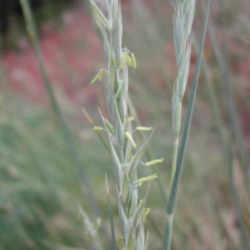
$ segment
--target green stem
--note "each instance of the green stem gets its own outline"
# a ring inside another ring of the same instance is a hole
[[[244,250],[248,250],[248,240],[247,229],[245,224],[242,210],[240,202],[240,198],[239,194],[235,181],[235,169],[233,165],[233,154],[232,150],[228,150],[228,172],[231,189],[234,203],[236,213],[236,217],[239,224],[239,229],[241,240],[242,249]]]
[[[177,161],[178,153],[179,145],[180,141],[179,136],[178,134],[174,140],[174,150],[173,154],[172,167],[172,171],[170,185],[171,186],[173,182],[175,174],[176,174]],[[179,131],[178,133],[179,135],[181,131]]]
[[[187,116],[185,121],[183,134],[181,139],[181,143],[178,152],[176,166],[176,170],[172,184],[170,188],[170,192],[169,199],[167,205],[166,212],[168,216],[169,220],[166,226],[165,240],[164,245],[165,250],[171,250],[172,236],[173,227],[174,213],[175,213],[178,194],[179,185],[183,169],[184,157],[187,145],[192,120],[192,116],[194,108],[194,104],[196,99],[196,95],[198,87],[201,65],[202,61],[203,49],[205,42],[208,24],[211,0],[207,0],[206,12],[205,16],[205,20],[203,28],[203,32],[201,41],[195,73],[192,85],[191,94],[190,92],[188,107]]]
[[[90,190],[88,180],[84,174],[81,161],[80,161],[78,153],[76,149],[76,143],[75,139],[68,126],[64,119],[62,112],[59,105],[57,101],[47,73],[42,53],[41,51],[39,39],[37,34],[36,29],[31,10],[29,3],[29,0],[20,0],[21,5],[23,12],[27,28],[27,31],[34,49],[36,57],[38,61],[41,74],[43,79],[44,87],[48,94],[50,101],[52,109],[55,115],[61,129],[61,131],[67,143],[69,151],[75,164],[76,168],[80,175],[84,180],[85,184],[87,187],[88,196],[96,213],[99,214],[99,211],[93,195]]]
[[[226,139],[225,134],[222,134],[222,138],[224,141],[225,146],[228,157],[228,163],[229,181],[232,192],[232,196],[234,203],[236,211],[236,215],[238,219],[240,226],[239,230],[240,230],[241,241],[242,249],[247,250],[249,245],[247,231],[240,202],[239,193],[235,183],[235,171],[233,165],[233,159],[230,159],[233,157],[234,137],[236,140],[236,145],[237,153],[239,157],[240,161],[240,165],[244,174],[244,182],[247,192],[250,187],[248,179],[249,175],[248,170],[248,161],[244,142],[243,133],[239,121],[240,119],[238,115],[237,108],[234,98],[232,84],[230,80],[229,67],[225,58],[218,46],[218,42],[216,36],[213,26],[210,26],[209,33],[215,55],[219,65],[221,74],[221,79],[224,85],[225,95],[227,103],[228,108],[229,120],[229,128],[231,132]]]
[[[220,70],[221,78],[223,85],[223,89],[225,93],[226,102],[228,109],[228,113],[230,121],[230,127],[236,140],[238,150],[238,154],[240,161],[242,170],[244,173],[244,180],[246,188],[249,192],[250,188],[249,180],[248,158],[242,130],[240,123],[240,118],[237,111],[237,107],[234,96],[232,84],[230,77],[230,72],[228,64],[226,59],[218,45],[218,42],[216,38],[216,34],[214,29],[212,25],[210,25],[209,30],[209,37],[211,41],[215,56]]]
[[[229,176],[229,182],[232,193],[234,205],[236,210],[236,214],[240,225],[241,240],[243,249],[247,249],[248,244],[247,235],[247,231],[246,226],[244,222],[243,215],[240,203],[240,199],[238,190],[235,183],[235,175],[233,167],[233,150],[231,145],[233,145],[233,135],[228,132],[225,127],[222,117],[222,111],[221,111],[217,96],[216,96],[214,88],[210,82],[209,72],[208,70],[208,66],[204,60],[203,65],[203,72],[205,77],[205,81],[210,102],[215,119],[216,125],[220,135],[223,146],[224,155],[228,156],[227,157],[227,164]]]

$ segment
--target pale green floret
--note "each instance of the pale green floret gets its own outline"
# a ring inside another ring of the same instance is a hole
[[[151,210],[150,208],[146,208],[145,213],[144,211],[143,221],[145,222]]]
[[[114,128],[112,124],[111,125],[110,121],[104,118],[103,120],[104,120],[105,125],[108,129],[111,134],[114,134]]]
[[[129,131],[128,130],[125,134],[127,139],[130,141],[131,145],[135,148],[137,147],[136,143],[133,138]]]
[[[105,74],[105,69],[100,69],[96,75],[91,82],[91,84],[93,84],[97,82],[97,81],[101,81],[103,78]]]
[[[144,165],[148,167],[163,163],[164,162],[164,158],[159,158],[161,159],[157,159],[150,161],[146,162]]]
[[[134,53],[130,52],[130,64],[129,65],[135,69],[136,69],[137,65],[136,57],[135,57]]]
[[[99,132],[104,130],[104,128],[99,126],[94,126],[93,129],[95,132]]]
[[[119,64],[120,69],[122,69],[127,65],[128,65],[133,68],[136,68],[137,64],[135,54],[127,50],[124,51],[122,55],[120,61],[120,66]]]
[[[152,127],[148,127],[138,126],[137,128],[136,126],[136,130],[141,131],[152,131]]]
[[[141,186],[145,183],[150,182],[158,178],[159,177],[155,174],[145,177],[143,177],[139,179],[138,180],[137,182],[139,186]]]

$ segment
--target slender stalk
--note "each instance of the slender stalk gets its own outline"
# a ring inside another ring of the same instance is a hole
[[[243,216],[240,200],[240,196],[235,181],[235,176],[233,164],[234,152],[233,145],[233,133],[229,133],[224,122],[222,118],[222,111],[220,107],[219,102],[214,89],[210,81],[210,74],[208,66],[205,59],[202,65],[207,91],[212,109],[214,115],[217,128],[220,135],[223,146],[224,155],[226,156],[226,164],[228,169],[229,181],[230,187],[232,192],[232,196],[236,212],[236,215],[239,221],[241,238],[241,242],[243,249],[248,249],[247,231]]]
[[[172,182],[175,175],[178,151],[180,141],[181,131],[182,109],[182,103],[186,88],[188,80],[191,53],[190,38],[194,16],[195,10],[195,0],[187,1],[179,0],[174,3],[175,10],[174,23],[174,35],[173,33],[176,58],[178,69],[178,74],[172,98],[172,123],[174,138],[174,144],[172,165],[172,169],[171,182]]]
[[[248,235],[246,225],[244,221],[243,213],[242,211],[239,193],[235,182],[235,169],[233,165],[234,155],[234,153],[232,147],[229,146],[233,144],[233,142],[231,139],[231,144],[229,144],[228,155],[228,172],[230,187],[231,187],[232,197],[234,204],[237,220],[239,224],[239,231],[240,233],[242,250],[248,250]]]
[[[223,82],[227,100],[229,117],[229,132],[224,129],[225,125],[222,119],[222,112],[218,103],[213,87],[210,86],[209,79],[208,65],[204,64],[203,68],[207,87],[208,89],[209,96],[218,129],[221,135],[222,143],[223,141],[225,155],[227,156],[227,162],[229,177],[229,181],[230,187],[232,191],[232,197],[234,204],[237,218],[239,222],[240,227],[241,243],[243,249],[248,249],[248,242],[247,231],[243,216],[242,208],[241,208],[239,192],[236,185],[235,180],[235,171],[233,166],[234,144],[233,142],[235,137],[237,143],[238,149],[237,149],[241,164],[243,170],[245,174],[245,184],[248,189],[247,172],[247,157],[246,155],[242,132],[238,120],[237,108],[233,96],[233,91],[231,83],[229,76],[229,72],[227,62],[218,46],[217,40],[215,36],[215,31],[211,25],[209,28],[209,36],[212,42],[213,49],[219,65],[221,74],[223,77],[221,78]]]
[[[98,215],[99,211],[96,203],[92,193],[89,187],[88,180],[84,174],[81,161],[80,161],[78,153],[76,149],[76,143],[75,139],[68,126],[64,118],[61,110],[59,105],[57,101],[49,78],[46,69],[43,57],[40,46],[40,44],[35,25],[31,10],[29,3],[29,0],[20,0],[20,2],[23,12],[26,24],[27,31],[34,49],[37,60],[38,60],[40,71],[42,75],[45,90],[47,91],[51,105],[53,111],[59,124],[61,131],[67,143],[69,151],[72,157],[72,160],[74,163],[78,172],[79,172],[81,177],[83,177],[85,185],[87,186],[88,197],[91,202],[93,208]]]
[[[199,80],[202,58],[202,53],[205,42],[206,34],[208,23],[210,7],[211,0],[207,0],[206,13],[202,36],[196,69],[192,85],[191,93],[190,93],[187,113],[180,145],[178,146],[178,150],[177,155],[174,159],[174,167],[171,184],[169,198],[167,205],[166,211],[168,216],[168,222],[166,226],[166,230],[164,242],[164,249],[169,250],[171,249],[174,216],[176,208],[176,205],[178,194],[179,185],[183,168],[184,156],[188,140],[190,128],[191,127],[192,115],[194,107]],[[188,5],[192,1],[181,1],[177,3],[179,3],[181,8],[185,7],[186,8],[184,13],[188,13]],[[185,47],[179,46],[180,50],[181,51],[185,50]],[[185,29],[184,25],[179,28],[181,30]],[[181,121],[174,117],[177,121],[178,125]],[[179,105],[180,108],[180,102],[175,102],[177,103],[173,105]],[[191,24],[188,25],[186,19],[185,25],[191,26]],[[181,21],[175,21],[178,23]],[[186,71],[183,69],[184,73]],[[185,87],[183,91],[185,91]]]
[[[178,69],[178,73],[177,80],[175,84],[172,99],[172,125],[174,137],[173,147],[172,170],[171,178],[170,187],[172,187],[177,167],[177,160],[179,147],[181,132],[182,108],[182,103],[186,88],[188,79],[190,63],[191,49],[190,42],[190,38],[194,16],[195,8],[195,0],[187,1],[177,0],[179,1],[175,1],[174,6],[175,11],[173,32],[175,50],[176,58]],[[173,228],[174,216],[172,212],[168,216],[168,222],[166,230],[165,249],[171,249],[171,245]]]
[[[8,78],[7,80],[5,69],[4,64],[2,60],[3,52],[4,48],[3,37],[1,33],[0,38],[0,74],[1,84],[3,84],[7,86],[8,84]]]
[[[249,177],[248,159],[246,147],[244,142],[244,138],[240,123],[240,118],[238,114],[238,111],[234,96],[233,88],[232,83],[230,77],[230,73],[229,66],[227,62],[226,58],[222,52],[221,48],[219,48],[218,42],[216,37],[216,33],[214,29],[213,25],[210,25],[209,30],[209,35],[214,53],[218,63],[221,80],[223,84],[223,90],[224,90],[230,123],[231,124],[230,128],[233,133],[234,138],[236,139],[238,155],[240,160],[242,170],[244,174],[244,178],[245,186],[248,191],[250,190]]]
[[[120,249],[125,250],[142,250],[146,249],[146,238],[144,230],[144,219],[149,211],[144,207],[145,203],[146,195],[141,197],[140,187],[145,183],[151,181],[158,177],[154,175],[138,178],[138,167],[144,163],[141,161],[147,145],[151,137],[151,133],[140,146],[135,137],[137,133],[132,120],[129,105],[129,95],[128,66],[136,68],[136,62],[134,54],[124,47],[122,43],[123,37],[123,29],[121,7],[119,0],[105,0],[102,5],[98,5],[96,0],[90,0],[96,22],[100,30],[103,40],[107,63],[106,70],[100,70],[95,79],[99,79],[105,76],[106,82],[106,100],[109,117],[105,118],[100,111],[105,132],[107,136],[115,173],[115,180],[116,190],[115,195],[121,229],[121,234],[117,243]]]

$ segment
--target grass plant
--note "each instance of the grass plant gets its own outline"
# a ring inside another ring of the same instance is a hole
[[[60,130],[62,134],[65,139],[66,144],[70,153],[72,162],[75,167],[75,177],[80,177],[79,181],[84,181],[88,195],[88,197],[96,214],[100,213],[94,197],[89,184],[88,179],[84,172],[84,168],[82,167],[82,163],[79,157],[79,154],[76,148],[77,144],[76,139],[67,123],[64,118],[63,113],[60,106],[57,101],[51,82],[48,76],[41,49],[40,46],[39,37],[38,37],[35,23],[30,6],[29,0],[20,0],[20,2],[23,12],[26,24],[27,31],[31,42],[34,49],[35,53],[39,66],[40,71],[43,79],[44,87],[48,94],[51,105],[52,110],[55,117]]]
[[[175,9],[176,13],[174,25],[174,37],[175,51],[177,60],[177,64],[179,68],[176,86],[173,96],[173,101],[172,105],[173,109],[172,113],[174,133],[175,137],[172,170],[169,198],[168,199],[166,211],[168,216],[168,221],[166,227],[166,232],[164,242],[164,249],[170,250],[171,248],[174,218],[176,207],[176,203],[178,195],[178,190],[183,169],[184,156],[188,140],[195,100],[197,91],[202,60],[203,49],[205,42],[206,35],[208,24],[210,5],[210,0],[207,1],[205,21],[204,24],[202,36],[196,69],[189,98],[188,109],[180,144],[179,143],[181,130],[182,108],[182,101],[185,91],[187,83],[189,71],[190,55],[191,55],[190,38],[195,9],[195,1],[185,1],[180,0],[175,2]]]
[[[224,123],[223,119],[222,110],[219,104],[218,96],[217,96],[213,85],[211,82],[211,71],[207,62],[204,59],[202,67],[205,83],[206,91],[208,95],[215,122],[223,147],[223,153],[225,157],[225,164],[227,165],[227,169],[229,178],[229,183],[231,190],[235,208],[236,208],[236,215],[238,219],[240,225],[241,243],[243,249],[247,249],[248,244],[247,235],[247,231],[241,206],[239,191],[235,182],[236,181],[235,174],[234,163],[233,163],[235,155],[234,151],[232,147],[233,143],[233,134],[229,131]]]
[[[129,119],[128,98],[128,66],[136,66],[134,55],[126,49],[122,48],[122,19],[119,1],[106,1],[104,4],[106,8],[106,13],[101,10],[95,1],[90,1],[95,15],[96,22],[99,27],[103,37],[108,64],[108,69],[101,70],[94,79],[94,82],[107,74],[107,103],[110,119],[108,120],[101,114],[105,131],[107,132],[110,149],[116,169],[117,199],[117,203],[123,235],[123,240],[122,249],[145,249],[143,221],[131,221],[136,224],[134,225],[127,222],[131,220],[128,216],[136,217],[137,211],[141,210],[138,198],[138,188],[134,187],[136,182],[140,185],[145,181],[149,181],[155,179],[156,175],[145,177],[138,179],[137,166],[141,159],[136,159],[139,154],[136,143],[133,137],[133,126]],[[197,65],[189,102],[188,113],[180,145],[181,131],[182,109],[182,102],[187,84],[189,74],[189,70],[191,51],[190,39],[195,10],[195,0],[190,1],[179,1],[175,2],[174,42],[178,68],[178,75],[172,99],[172,115],[174,135],[174,144],[172,170],[169,199],[167,205],[168,220],[164,242],[164,249],[171,249],[171,245],[174,217],[179,183],[183,165],[184,154],[188,139],[194,105],[199,79],[203,46],[204,46],[208,21],[210,1],[207,2],[207,10]],[[126,187],[125,194],[123,188]],[[137,230],[135,225],[139,225]],[[135,226],[135,231],[131,229]]]
[[[215,57],[218,64],[222,85],[223,89],[225,93],[224,99],[227,107],[227,111],[229,119],[229,124],[230,124],[229,128],[236,142],[237,146],[237,154],[241,164],[240,165],[244,174],[245,186],[249,193],[250,188],[249,181],[249,173],[248,164],[249,158],[247,155],[246,145],[245,145],[243,132],[240,123],[240,119],[238,110],[234,95],[234,90],[231,79],[230,74],[231,76],[230,69],[228,63],[227,57],[225,56],[225,52],[219,46],[218,41],[216,37],[216,32],[213,23],[209,27],[209,38],[211,42]]]
[[[236,216],[239,223],[239,228],[241,240],[242,249],[246,250],[249,246],[249,242],[248,238],[247,229],[244,219],[244,215],[240,199],[239,191],[236,184],[235,167],[233,162],[235,157],[238,157],[243,174],[244,178],[244,187],[247,192],[249,192],[249,182],[248,157],[246,153],[246,147],[242,130],[240,123],[240,119],[238,114],[237,107],[234,96],[234,92],[230,76],[230,72],[226,57],[224,55],[219,47],[218,42],[216,38],[216,33],[212,23],[209,28],[209,37],[211,41],[216,60],[220,69],[221,81],[223,85],[223,89],[225,94],[223,97],[225,98],[227,106],[227,111],[229,119],[228,133],[225,135],[222,130],[222,124],[218,120],[218,127],[220,127],[221,134],[226,150],[226,155],[228,170],[229,181],[235,208],[236,212]],[[233,142],[236,141],[236,148]],[[217,110],[216,112],[221,112]]]
[[[121,227],[121,235],[117,237],[120,239],[118,245],[120,249],[129,250],[129,249],[140,250],[146,249],[146,236],[144,228],[144,220],[150,210],[145,207],[146,197],[146,193],[140,190],[145,183],[150,182],[157,178],[156,174],[140,177],[138,174],[138,169],[140,165],[147,167],[160,163],[163,160],[153,160],[149,162],[143,163],[142,159],[144,152],[151,137],[151,128],[140,126],[135,127],[133,113],[129,104],[129,88],[128,67],[136,68],[136,60],[134,54],[127,49],[123,47],[123,27],[120,1],[116,0],[108,0],[103,2],[103,8],[98,6],[97,1],[92,0],[90,1],[96,21],[102,35],[107,61],[106,69],[100,71],[94,79],[99,79],[100,76],[104,76],[106,81],[106,88],[107,96],[106,100],[109,117],[106,117],[100,112],[102,118],[104,129],[108,138],[109,147],[115,169],[115,189],[116,205],[118,209],[119,219]],[[138,131],[145,133],[149,133],[144,142],[140,142],[136,139]]]
[[[123,23],[121,11],[121,0],[90,0],[95,19],[103,39],[106,63],[93,79],[92,84],[100,81],[104,83],[107,111],[99,110],[102,126],[95,124],[89,116],[93,130],[100,138],[107,150],[108,156],[104,157],[101,145],[94,140],[88,128],[85,132],[88,138],[81,143],[73,134],[58,103],[47,74],[34,23],[27,0],[21,0],[31,40],[37,56],[46,89],[50,97],[52,110],[58,126],[49,120],[49,111],[41,114],[32,106],[32,114],[23,117],[20,110],[26,112],[28,106],[16,104],[19,111],[12,111],[5,94],[0,123],[0,153],[1,157],[0,182],[2,189],[0,204],[1,232],[0,250],[11,249],[98,249],[121,250],[172,249],[247,249],[247,236],[249,228],[247,213],[241,203],[243,196],[237,186],[234,166],[235,158],[241,158],[240,147],[240,138],[236,139],[238,145],[233,146],[233,140],[240,134],[236,131],[230,132],[236,128],[230,118],[231,128],[225,124],[221,102],[209,81],[209,65],[203,64],[205,82],[204,91],[209,94],[213,113],[224,147],[217,143],[213,149],[209,149],[208,134],[217,138],[217,131],[206,131],[206,135],[196,134],[192,139],[192,146],[184,168],[190,167],[188,172],[181,178],[184,166],[184,155],[186,151],[201,67],[202,55],[208,21],[209,5],[211,1],[207,1],[206,15],[201,42],[197,46],[197,63],[188,101],[186,118],[183,122],[184,110],[184,96],[187,88],[190,65],[192,26],[196,0],[180,0],[172,1],[174,6],[174,43],[178,74],[173,88],[172,103],[172,131],[167,124],[171,119],[162,120],[163,114],[157,109],[159,100],[166,106],[164,117],[169,115],[168,103],[171,98],[166,98],[165,92],[155,86],[158,78],[151,82],[148,71],[140,73],[145,77],[130,80],[129,69],[137,68],[134,54],[123,46]],[[146,54],[145,50],[150,50],[147,59],[141,63],[136,73],[142,70],[141,64],[154,64],[164,72],[164,83],[168,82],[168,74],[164,64],[164,34],[157,35],[158,20],[153,16],[149,17],[146,12],[150,10],[143,1],[134,0],[134,4],[141,15],[141,28],[152,18],[153,23],[146,32],[151,42],[145,42],[142,52]],[[136,114],[138,99],[134,108],[131,100],[131,90],[145,92],[145,97],[138,97],[146,107],[151,106],[151,111],[144,116],[144,120],[153,119],[161,126],[152,137],[152,128],[141,125]],[[90,186],[81,183],[82,174],[76,184],[76,177],[72,170],[72,164],[82,171],[85,166],[84,175],[88,182],[94,181],[97,189],[93,198]],[[163,159],[153,159],[154,151],[159,155],[166,153],[166,165],[172,165],[169,190],[168,185],[168,169],[161,168],[157,169],[156,164],[162,163]],[[226,219],[233,217],[235,212],[241,231],[239,236],[237,227],[228,227]],[[185,194],[180,201],[178,215],[175,219],[179,187],[185,188]],[[231,189],[221,167],[225,162],[228,166]],[[162,56],[160,61],[149,61],[155,50]],[[152,181],[157,178],[159,189],[154,187],[150,190],[154,195],[148,196]],[[125,26],[137,43],[141,32],[134,33]],[[82,208],[80,213],[84,222],[84,233],[81,218],[76,211],[78,201]],[[207,147],[216,159],[204,160],[207,155]],[[225,200],[229,197],[235,199],[235,208]],[[167,223],[163,220],[165,213],[161,203],[166,203]],[[166,235],[162,235],[162,229],[166,225]],[[206,121],[209,128],[214,121]],[[198,131],[203,124],[195,124]],[[200,102],[208,106],[200,96]],[[136,83],[137,86],[130,86],[130,82]],[[195,145],[195,136],[200,138]],[[106,191],[99,190],[106,185]],[[103,219],[100,223],[100,210]],[[220,71],[226,66],[221,64]],[[155,6],[161,1],[154,1]],[[175,141],[170,141],[173,134]],[[85,204],[90,200],[91,205]],[[176,228],[173,234],[174,223]],[[208,188],[212,182],[213,187]]]

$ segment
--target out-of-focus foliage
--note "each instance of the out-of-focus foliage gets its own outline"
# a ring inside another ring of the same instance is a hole
[[[80,67],[80,58],[72,54],[77,52],[70,49],[70,36],[63,51],[72,68],[62,63],[63,72],[72,77],[66,89],[71,93],[79,92],[78,101],[63,92],[67,83],[66,77],[54,78],[65,80],[63,89],[57,81],[56,92],[68,123],[77,139],[76,143],[82,164],[81,172],[74,166],[66,143],[48,106],[44,91],[40,102],[29,99],[28,92],[20,92],[20,82],[9,89],[5,79],[21,79],[24,85],[26,80],[34,84],[27,85],[30,92],[37,88],[35,81],[15,74],[7,75],[1,74],[2,92],[0,127],[0,250],[23,249],[93,249],[90,237],[85,229],[79,210],[79,205],[83,207],[100,233],[105,249],[111,248],[108,204],[114,205],[112,198],[108,202],[105,190],[105,173],[111,173],[111,167],[106,152],[81,114],[83,104],[97,124],[102,123],[98,119],[96,94],[91,94],[94,88],[100,97],[98,101],[104,111],[102,96],[102,84],[98,83],[89,91],[90,76],[103,64],[99,55],[94,54],[90,43],[97,38],[89,39],[91,32],[84,26],[83,30],[77,28],[77,34],[82,34],[82,43],[74,43],[74,48],[89,56],[83,58],[91,67]],[[175,226],[174,249],[241,249],[240,230],[228,175],[227,159],[212,107],[204,74],[201,81],[187,157]],[[151,1],[142,1],[137,0],[124,2],[125,41],[130,50],[137,54],[137,73],[131,72],[131,92],[143,125],[156,127],[152,143],[152,154],[157,158],[164,155],[166,160],[164,164],[156,169],[166,190],[168,186],[172,153],[171,110],[171,95],[176,75],[176,66],[173,52],[171,22],[172,8],[169,2],[157,0]],[[249,122],[250,118],[249,103],[249,35],[249,4],[247,0],[234,1],[223,0],[213,2],[211,23],[215,29],[220,49],[226,57],[234,93],[234,100],[237,104],[239,121],[244,137],[244,144],[249,152]],[[230,115],[218,64],[209,38],[204,52],[208,73],[209,85],[215,92],[221,111],[222,126],[220,130],[230,133]],[[150,249],[161,249],[164,224],[164,204],[157,185],[152,185],[147,206],[152,208],[145,226],[149,232]],[[244,172],[240,167],[241,163],[236,139],[233,143],[233,157],[232,161],[235,171],[236,186],[239,191],[244,220],[249,237],[250,229],[249,195],[244,184]],[[198,4],[194,29],[198,38],[201,25],[201,4]],[[89,197],[89,189],[96,199],[99,209],[94,209]],[[21,68],[25,62],[20,59],[25,54],[24,50],[17,61],[12,67]],[[9,52],[5,51],[0,65],[6,66],[6,56]],[[193,49],[191,65],[193,71],[196,57]],[[82,175],[87,176],[89,184],[87,189]],[[54,63],[47,63],[51,75]],[[66,15],[65,22],[70,22],[72,16]],[[45,59],[49,62],[51,53],[47,53]],[[94,98],[88,99],[84,93],[88,93]],[[41,43],[46,37],[46,32],[41,38]],[[76,64],[78,74],[74,74]],[[80,90],[81,83],[85,88]]]

